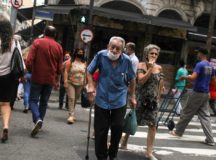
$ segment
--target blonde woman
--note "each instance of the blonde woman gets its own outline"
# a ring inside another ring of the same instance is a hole
[[[154,142],[155,140],[157,120],[158,106],[160,95],[160,94],[163,90],[163,83],[162,68],[160,65],[156,64],[157,59],[159,55],[160,49],[158,46],[151,44],[146,47],[144,51],[146,55],[146,62],[143,62],[139,63],[137,72],[139,88],[138,89],[139,96],[138,94],[137,120],[139,125],[148,125],[147,144],[146,157],[150,159],[151,160],[157,160],[157,158],[152,154]]]
[[[67,92],[68,98],[68,109],[69,113],[68,118],[67,120],[68,124],[72,124],[76,121],[75,112],[75,108],[76,102],[80,95],[81,90],[85,84],[86,82],[86,73],[87,65],[85,61],[84,50],[82,49],[76,49],[74,54],[72,58],[66,62],[66,68],[64,72],[64,86]]]
[[[136,92],[137,94],[137,111],[136,109],[137,116],[137,120],[139,125],[148,125],[147,144],[147,149],[145,154],[146,158],[150,159],[151,160],[157,160],[157,158],[152,154],[154,142],[155,140],[157,120],[158,106],[160,95],[160,93],[164,90],[163,83],[163,79],[162,68],[160,65],[156,64],[157,59],[159,55],[160,49],[157,45],[149,44],[150,45],[146,46],[144,50],[145,58],[144,62],[140,62],[138,65],[137,74],[138,84]],[[122,139],[122,143],[120,147],[125,148],[127,147],[127,143],[129,136],[127,133]]]

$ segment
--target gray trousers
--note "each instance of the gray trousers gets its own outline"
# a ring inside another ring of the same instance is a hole
[[[201,93],[193,91],[190,96],[187,103],[186,107],[183,108],[182,113],[180,117],[180,119],[177,125],[176,126],[176,133],[177,135],[182,136],[188,124],[191,120],[195,114],[197,114],[203,129],[205,135],[208,142],[214,142],[212,131],[211,123],[210,119],[210,115],[208,107],[209,99],[209,94],[207,93]]]

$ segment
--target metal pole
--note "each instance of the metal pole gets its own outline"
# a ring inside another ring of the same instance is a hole
[[[45,0],[44,3],[46,5],[48,5],[48,0]]]
[[[214,32],[214,27],[216,12],[216,0],[212,0],[212,5],[210,17],[208,31],[207,37],[207,41],[206,43],[207,49],[209,53],[208,52],[208,56],[209,58],[211,54],[212,40],[212,36]]]
[[[16,26],[17,12],[18,12],[17,9],[12,6],[11,7],[11,13],[10,18],[10,22],[12,26],[13,31],[15,32]]]
[[[93,12],[94,0],[90,0],[89,9],[89,17],[88,26],[91,30],[92,28],[92,18]],[[86,45],[87,44],[84,45],[86,48],[87,61],[89,62],[90,54],[91,42],[90,42]]]
[[[32,42],[34,34],[33,31],[34,33],[34,27],[35,13],[37,0],[34,0],[33,7],[32,20],[32,25],[31,23],[32,28],[31,26],[30,39],[30,44]]]
[[[89,27],[92,27],[92,16],[93,12],[94,0],[90,0],[89,11],[89,19],[88,23]]]

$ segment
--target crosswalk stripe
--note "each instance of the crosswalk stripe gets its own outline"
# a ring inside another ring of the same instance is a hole
[[[201,143],[203,143],[205,139],[205,137],[199,120],[197,116],[195,116],[189,124],[189,126],[194,127],[197,127],[195,128],[190,128],[188,127],[186,130],[186,134],[185,134],[181,137],[179,137],[173,136],[168,133],[168,128],[163,123],[165,119],[164,118],[160,121],[158,129],[159,129],[159,132],[157,132],[155,140],[161,140],[182,141],[189,142],[200,142],[200,145],[197,146],[197,148],[173,147],[175,146],[170,147],[156,146],[154,148],[155,153],[159,155],[174,155],[174,152],[178,152],[186,155],[195,156],[216,157],[216,151],[214,147],[209,149],[204,148],[204,146],[202,147]],[[135,135],[130,137],[131,139],[134,138],[141,138],[146,139],[147,137],[147,130],[148,126],[138,126],[138,129],[145,129],[145,131],[137,131]],[[129,151],[136,152],[143,152],[146,147],[146,146],[141,145],[137,145],[128,143],[127,147]],[[212,123],[213,133],[216,133],[215,129],[216,125],[215,120],[211,120]],[[179,117],[174,117],[174,121],[176,125],[179,120]],[[166,129],[167,133],[160,133],[165,131]],[[94,111],[91,116],[94,117]],[[193,133],[200,134],[198,135],[194,135]],[[216,141],[216,138],[213,139]],[[110,136],[110,131],[109,134]]]
[[[187,148],[183,147],[185,148],[177,147],[165,147],[155,146],[154,148],[154,152],[159,155],[171,155],[175,152],[178,152],[183,154],[187,154],[193,156],[191,155],[196,156],[203,156],[212,157],[216,157],[216,151],[215,149],[211,149],[195,148]],[[127,150],[129,150],[135,152],[144,152],[144,149],[146,149],[146,146],[130,144],[127,145]]]
[[[187,128],[186,131],[189,132],[202,133],[203,133],[203,132],[202,128],[193,129],[189,128]],[[168,127],[164,126],[159,126],[158,129],[160,130],[164,130],[168,131]],[[139,128],[143,128],[144,129],[148,128],[148,126],[139,126]],[[212,130],[214,134],[215,132],[216,134],[216,130]],[[201,127],[201,126],[200,125],[200,127]],[[158,132],[159,134],[159,131]]]
[[[195,125],[197,124],[195,123],[200,124],[200,119],[199,121],[198,117],[194,117],[191,121],[191,123],[190,121],[191,125]],[[210,119],[212,126],[216,127],[216,121],[212,119],[211,120]],[[179,120],[179,117],[174,117],[174,119],[173,119],[175,122],[176,124]],[[164,119],[160,120],[160,123],[163,123],[166,119],[167,118],[162,118]]]
[[[156,139],[169,140],[187,141],[192,142],[196,142],[198,141],[203,142],[205,138],[204,136],[194,135],[189,135],[185,134],[181,137],[173,136],[168,133],[157,133],[156,135]],[[137,138],[146,138],[147,136],[147,132],[139,132],[139,131],[133,136],[130,137]],[[215,140],[216,142],[216,138],[214,138]]]

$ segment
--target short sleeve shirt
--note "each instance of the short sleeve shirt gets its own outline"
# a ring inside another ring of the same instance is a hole
[[[177,89],[182,90],[183,90],[186,85],[186,80],[179,80],[179,78],[183,76],[187,76],[188,74],[188,72],[186,68],[182,67],[180,68],[179,68],[176,74],[175,80],[177,81],[176,84]]]
[[[128,88],[127,82],[131,81],[131,80],[135,79],[135,73],[132,66],[132,63],[128,56],[124,54],[121,55],[118,64],[114,67],[113,68],[112,64],[107,55],[108,50],[103,50],[99,52],[96,55],[89,65],[87,71],[91,74],[93,74],[98,68],[100,74],[96,90],[96,105],[104,109],[115,109],[120,108],[126,105]]]
[[[198,63],[197,63],[193,71],[197,73],[198,75],[198,76],[194,82],[193,85],[193,90],[199,92],[208,93],[209,91],[209,84],[211,80],[211,79],[214,75],[214,71],[212,66],[210,65],[208,61],[202,61]]]

